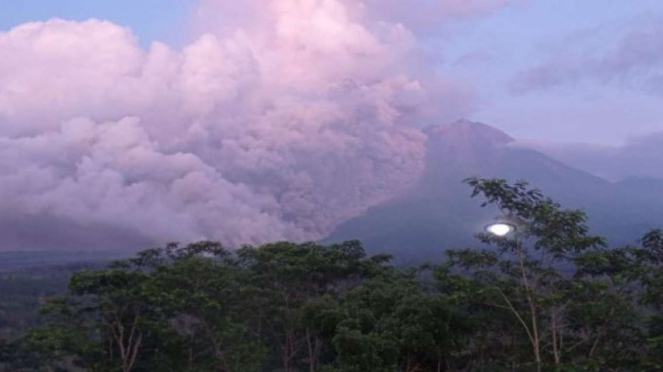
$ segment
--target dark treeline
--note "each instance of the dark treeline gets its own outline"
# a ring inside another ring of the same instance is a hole
[[[651,230],[636,246],[608,248],[603,238],[589,234],[584,212],[564,209],[524,183],[510,184],[502,180],[467,180],[474,192],[516,225],[517,231],[503,238],[483,233],[477,236],[485,248],[448,251],[442,264],[406,269],[393,266],[388,255],[367,256],[358,241],[334,245],[278,243],[229,251],[213,241],[147,250],[128,260],[116,262],[103,269],[79,271],[71,277],[68,295],[49,299],[43,307],[42,323],[18,339],[0,345],[1,369],[9,371],[294,371],[347,372],[382,371],[663,371],[663,231]]]

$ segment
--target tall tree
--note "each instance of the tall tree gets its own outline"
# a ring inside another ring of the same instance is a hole
[[[602,247],[605,243],[601,237],[590,235],[586,222],[586,215],[581,210],[567,210],[535,189],[529,188],[526,182],[518,182],[512,185],[503,180],[471,178],[465,181],[473,188],[472,197],[481,195],[485,200],[482,206],[493,206],[499,210],[501,218],[505,218],[517,228],[511,235],[499,236],[487,233],[477,234],[481,242],[491,245],[495,249],[449,251],[450,264],[471,272],[475,280],[481,284],[480,297],[474,298],[485,304],[502,309],[512,314],[520,328],[526,335],[532,351],[533,368],[540,371],[549,352],[553,365],[560,366],[564,358],[564,338],[567,331],[564,318],[568,312],[570,301],[568,296],[572,278],[574,257],[586,251]]]
[[[323,329],[316,329],[317,322],[310,317],[305,319],[305,311],[321,298],[336,299],[342,291],[359,284],[362,278],[381,264],[379,259],[374,260],[366,258],[365,252],[358,242],[348,242],[341,244],[326,246],[310,243],[300,244],[281,242],[256,248],[246,247],[238,251],[238,259],[243,270],[247,291],[253,292],[250,308],[258,332],[265,335],[277,346],[284,372],[291,372],[304,361],[311,372],[317,369],[319,355],[323,341],[321,337]]]

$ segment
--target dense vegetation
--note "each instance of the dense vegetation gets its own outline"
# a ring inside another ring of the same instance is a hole
[[[478,234],[483,249],[448,250],[442,264],[406,269],[392,266],[388,256],[367,256],[358,241],[334,245],[278,243],[229,251],[212,241],[147,250],[130,259],[116,262],[103,269],[79,271],[70,278],[68,295],[48,299],[42,309],[44,322],[17,339],[0,346],[0,357],[7,371],[284,371],[357,372],[366,371],[663,371],[663,231],[650,230],[637,246],[607,248],[605,240],[589,233],[584,212],[564,209],[524,183],[509,184],[502,180],[470,179],[475,196],[481,196],[517,226],[516,232],[505,237]]]

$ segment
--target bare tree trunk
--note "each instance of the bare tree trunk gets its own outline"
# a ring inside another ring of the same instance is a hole
[[[283,350],[282,351],[282,360],[283,364],[284,372],[289,372],[290,363],[289,362],[289,338],[287,334]]]
[[[556,311],[557,310],[553,305],[551,316],[551,326],[552,342],[554,358],[554,362],[556,366],[559,366],[561,361],[561,345],[558,345],[557,334],[557,316]]]
[[[290,363],[291,360],[294,355],[295,351],[295,344],[293,332],[291,329],[287,329],[285,336],[285,341],[282,353],[284,372],[292,372],[292,367]]]
[[[521,272],[521,274],[527,295],[527,299],[530,309],[531,321],[533,350],[537,367],[537,372],[540,372],[541,368],[540,341],[538,326],[536,306],[532,295],[533,289],[529,282],[525,265],[525,259],[520,241],[516,241],[516,249],[518,254]]]
[[[135,315],[131,329],[127,339],[124,326],[119,319],[116,321],[110,324],[111,335],[112,335],[119,349],[122,362],[122,372],[130,372],[132,369],[138,354],[138,352],[142,343],[142,333],[137,330],[139,319],[139,315]]]
[[[540,341],[538,329],[537,316],[536,309],[532,299],[531,295],[527,295],[531,313],[532,325],[534,341],[534,351],[537,368],[537,372],[541,372],[541,364],[540,345]]]
[[[306,334],[308,350],[309,372],[315,372],[316,367],[317,355],[317,342],[312,342],[310,332],[308,326],[306,329]]]

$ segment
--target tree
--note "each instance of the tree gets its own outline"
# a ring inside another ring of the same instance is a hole
[[[48,351],[57,364],[67,359],[79,367],[97,370],[121,370],[125,372],[140,370],[169,370],[176,371],[190,369],[202,370],[241,371],[238,365],[246,366],[246,370],[253,370],[261,364],[262,346],[243,329],[241,311],[236,306],[236,266],[218,243],[200,242],[181,247],[173,243],[164,248],[143,251],[134,258],[113,263],[106,269],[81,271],[71,277],[70,294],[64,298],[52,299],[44,310],[51,318],[47,326],[34,329],[31,333],[32,344],[38,349]]]
[[[488,250],[461,250],[449,251],[449,261],[452,266],[469,270],[478,287],[473,300],[511,313],[522,331],[526,334],[532,351],[534,369],[540,371],[549,352],[553,365],[560,366],[565,356],[564,339],[568,330],[565,321],[570,303],[569,295],[572,281],[574,258],[586,251],[604,246],[604,241],[601,237],[590,235],[586,222],[586,216],[581,210],[563,210],[559,204],[541,194],[538,190],[529,188],[526,182],[520,182],[510,185],[505,180],[472,178],[465,181],[473,188],[472,197],[481,195],[486,199],[482,206],[490,205],[497,208],[501,214],[517,226],[515,233],[510,236],[500,237],[486,233],[477,235],[480,241],[495,248]]]
[[[114,262],[104,269],[79,271],[70,279],[69,294],[46,302],[44,323],[17,341],[0,343],[0,361],[0,369],[60,371],[216,371],[349,372],[534,371],[660,371],[663,367],[663,230],[650,230],[637,246],[608,248],[603,238],[590,234],[583,211],[565,209],[522,181],[514,184],[492,179],[468,179],[473,192],[517,227],[515,233],[502,237],[478,233],[486,248],[450,250],[444,263],[413,268],[391,267],[388,255],[367,256],[361,244],[354,241],[331,245],[280,242],[228,251],[218,243],[205,241],[182,246],[174,244],[141,252],[135,258]]]
[[[446,301],[436,293],[427,289],[427,285],[418,278],[417,271],[386,270],[380,275],[365,281],[362,285],[351,291],[343,299],[343,320],[339,322],[333,342],[338,355],[336,366],[338,370],[346,372],[363,371],[445,371],[449,366],[451,355],[457,352],[459,344],[456,340],[464,330],[453,318],[460,317],[451,311]]]
[[[359,284],[363,277],[379,267],[382,261],[378,258],[369,260],[359,242],[352,241],[341,244],[326,246],[311,243],[298,244],[285,242],[270,244],[258,248],[244,247],[238,251],[237,256],[243,271],[244,284],[251,300],[247,309],[256,327],[256,332],[270,339],[277,346],[284,372],[294,371],[303,359],[311,372],[316,371],[323,341],[322,336],[326,331],[324,323],[310,315],[311,308],[319,305],[319,301],[323,299],[328,302],[334,302],[341,292]]]
[[[73,275],[69,286],[71,295],[67,297],[51,299],[43,310],[50,318],[50,323],[45,327],[33,329],[30,335],[31,342],[40,349],[49,351],[58,364],[71,364],[96,370],[119,370],[126,372],[134,370],[148,338],[152,337],[158,332],[159,309],[151,304],[143,291],[149,279],[149,273],[145,271],[151,251],[147,251],[135,259],[115,264],[104,270],[83,270]]]
[[[180,358],[171,358],[176,352],[170,351],[171,359],[170,365],[177,365],[183,370],[250,371],[258,370],[264,361],[266,348],[257,335],[250,331],[251,326],[244,317],[244,298],[239,276],[240,272],[236,260],[216,242],[200,242],[184,247],[169,245],[163,253],[166,259],[154,270],[149,284],[146,288],[146,297],[151,299],[152,303],[162,309],[172,335],[170,341],[177,349],[182,350]]]

